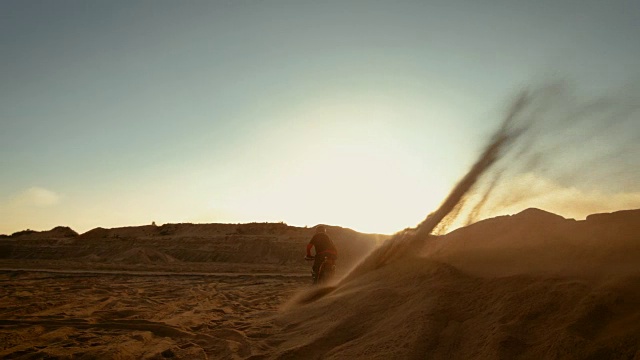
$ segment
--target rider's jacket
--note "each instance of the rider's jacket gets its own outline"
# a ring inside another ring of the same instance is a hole
[[[310,256],[311,247],[315,246],[316,251],[316,255],[325,254],[329,254],[337,256],[337,251],[335,246],[332,240],[324,233],[316,233],[310,241],[307,247],[307,256]]]

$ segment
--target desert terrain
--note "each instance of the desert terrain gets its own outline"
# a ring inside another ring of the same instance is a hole
[[[301,360],[347,359],[640,360],[640,1],[292,1],[285,4],[263,1],[17,1],[0,2],[0,359],[136,360],[140,359]],[[305,249],[321,224],[338,250],[335,277],[314,286]]]
[[[431,236],[395,261],[379,261],[372,267],[358,260],[376,258],[392,239],[379,235],[360,234],[344,228],[329,227],[329,232],[341,250],[340,279],[330,286],[310,287],[309,264],[303,261],[304,246],[315,229],[290,227],[284,224],[176,224],[95,230],[80,235],[65,227],[43,232],[22,232],[0,238],[0,292],[0,357],[10,359],[334,359],[355,358],[378,359],[400,358],[567,359],[640,359],[640,209],[593,215],[580,222],[536,209],[529,209],[515,215],[488,219],[441,236]]]
[[[310,264],[303,259],[306,244],[314,233],[314,229],[292,227],[284,224],[172,224],[106,229],[98,228],[79,235],[67,226],[40,232],[28,230],[0,237],[0,330],[0,358],[30,359],[35,358],[111,359],[168,358],[196,359],[247,358],[274,345],[267,338],[279,329],[269,321],[292,295],[310,284]],[[329,227],[335,242],[341,249],[341,262],[338,272],[343,274],[386,236],[363,234],[337,227]]]
[[[307,276],[265,275],[198,275],[110,273],[67,273],[61,272],[3,271],[0,276],[3,285],[1,330],[2,344],[1,357],[21,359],[43,358],[126,359],[157,358],[205,359],[226,358],[243,358],[250,355],[272,329],[254,324],[256,318],[272,316],[280,304],[297,289],[308,283]]]

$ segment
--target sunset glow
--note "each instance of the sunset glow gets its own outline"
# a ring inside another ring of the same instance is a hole
[[[390,233],[415,225],[436,208],[467,169],[500,121],[511,95],[533,79],[572,78],[587,93],[605,93],[637,76],[638,42],[626,36],[638,25],[631,12],[623,6],[587,1],[579,17],[570,5],[553,2],[523,6],[506,2],[485,5],[480,11],[467,3],[375,3],[363,7],[352,2],[293,4],[203,2],[186,7],[171,1],[144,3],[117,1],[82,5],[64,1],[40,3],[6,2],[0,5],[2,46],[0,94],[0,166],[0,234],[27,229],[45,230],[62,224],[83,232],[99,226],[110,227],[157,223],[282,221],[298,227],[326,223],[368,232]],[[590,211],[604,211],[617,207],[595,199],[612,199],[620,206],[637,206],[638,182],[633,179],[624,183],[595,184],[591,189],[568,183],[556,183],[559,192],[594,199],[581,207]],[[571,216],[583,213],[561,196],[536,202]],[[624,133],[638,133],[637,122]],[[555,179],[536,173],[541,182]]]

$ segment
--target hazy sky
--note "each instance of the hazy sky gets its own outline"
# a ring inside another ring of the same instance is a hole
[[[435,208],[467,168],[500,120],[497,115],[515,90],[530,82],[559,75],[575,79],[589,93],[639,77],[640,61],[640,3],[636,0],[444,1],[56,1],[5,0],[0,5],[0,234],[29,228],[42,231],[63,224],[82,232],[92,228],[175,222],[226,222],[283,221],[292,225],[335,224],[367,232],[391,232],[414,225]]]

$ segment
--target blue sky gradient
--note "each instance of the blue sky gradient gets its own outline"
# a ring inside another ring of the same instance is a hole
[[[283,221],[297,225],[330,223],[372,232],[390,232],[414,225],[438,204],[456,179],[462,175],[501,118],[495,116],[516,89],[533,81],[561,76],[575,79],[586,92],[597,92],[638,78],[640,59],[640,4],[636,1],[305,1],[20,1],[0,2],[0,213],[0,233],[68,225],[82,232],[97,226],[110,227],[154,222],[218,222]],[[405,208],[394,220],[389,213]]]

